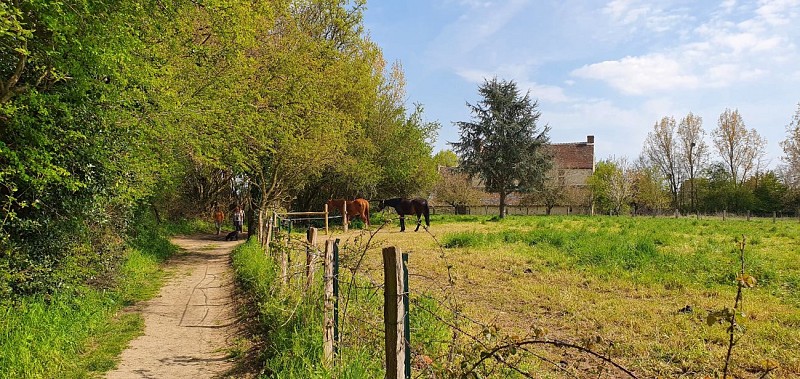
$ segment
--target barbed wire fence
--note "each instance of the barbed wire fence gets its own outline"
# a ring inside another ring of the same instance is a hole
[[[331,217],[326,211],[324,216],[305,214],[293,219],[291,214],[274,212],[270,217],[259,217],[267,224],[259,226],[259,239],[269,255],[280,263],[282,287],[296,294],[287,304],[289,317],[283,324],[289,323],[299,307],[312,306],[322,314],[323,340],[323,362],[337,374],[337,368],[352,359],[366,359],[380,364],[390,378],[456,377],[463,378],[506,377],[513,376],[533,378],[542,370],[570,377],[638,377],[631,371],[611,358],[613,343],[598,336],[583,338],[576,342],[551,337],[544,328],[532,326],[527,334],[520,336],[506,332],[495,325],[471,317],[466,310],[467,296],[457,294],[459,279],[455,266],[437,236],[424,226],[424,237],[432,239],[435,251],[413,252],[420,259],[439,259],[441,271],[432,275],[407,271],[407,261],[400,260],[398,270],[406,272],[406,279],[389,285],[387,266],[380,258],[389,248],[399,254],[399,248],[390,246],[384,240],[376,238],[397,219],[384,213],[383,223],[372,230],[354,230],[335,239],[331,232],[322,245],[318,229],[308,226],[306,236],[296,232],[295,222],[315,221],[325,217],[325,225]],[[397,284],[408,286],[408,277],[421,283],[420,287],[394,288]],[[315,273],[323,270],[325,274],[321,277]],[[397,309],[387,310],[395,304]]]

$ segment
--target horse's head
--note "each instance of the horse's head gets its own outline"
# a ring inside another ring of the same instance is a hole
[[[377,207],[378,212],[382,211],[385,207],[386,206],[384,200],[380,200],[379,202],[378,209]]]

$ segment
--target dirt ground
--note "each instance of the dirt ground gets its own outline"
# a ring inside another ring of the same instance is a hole
[[[233,368],[233,362],[229,358],[235,337],[239,331],[236,318],[236,306],[232,296],[234,292],[233,273],[229,264],[229,253],[239,242],[227,242],[220,236],[194,236],[176,238],[171,241],[185,251],[169,261],[167,269],[173,272],[156,297],[136,307],[146,320],[144,334],[131,342],[129,346],[123,353],[117,368],[106,375],[107,379],[190,378],[194,379],[226,377]]]

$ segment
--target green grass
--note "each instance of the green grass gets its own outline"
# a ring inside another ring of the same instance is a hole
[[[738,263],[736,244],[744,234],[747,240],[746,247],[747,271],[759,279],[760,287],[771,291],[783,301],[800,307],[800,291],[794,291],[800,278],[800,266],[797,262],[798,250],[789,239],[778,235],[798,235],[796,223],[782,223],[773,225],[770,221],[708,221],[641,218],[578,218],[556,217],[549,219],[536,218],[526,219],[521,217],[503,221],[500,230],[454,232],[445,234],[442,243],[447,248],[492,249],[511,244],[528,245],[520,253],[546,266],[569,266],[599,277],[622,277],[634,283],[645,284],[668,283],[686,286],[729,286],[733,281]]]
[[[96,377],[115,366],[117,357],[131,339],[140,334],[143,328],[142,317],[136,314],[120,312],[123,307],[151,297],[158,291],[164,277],[159,264],[177,250],[163,237],[164,229],[142,229],[138,235],[130,244],[110,288],[95,288],[88,286],[58,291],[53,295],[22,298],[0,308],[0,378],[77,378]]]
[[[445,219],[433,226],[463,283],[456,293],[463,293],[473,317],[486,323],[498,323],[508,333],[525,332],[531,319],[550,330],[557,330],[560,337],[578,339],[587,334],[597,334],[614,341],[618,359],[645,377],[671,377],[686,371],[719,376],[728,342],[724,326],[704,324],[708,310],[732,307],[736,291],[736,275],[740,267],[738,243],[745,237],[745,271],[758,279],[758,285],[744,293],[746,319],[742,322],[746,330],[733,352],[736,377],[757,375],[767,361],[774,360],[780,365],[774,377],[794,377],[800,374],[800,356],[796,348],[800,342],[797,323],[800,318],[800,244],[800,227],[796,220],[781,220],[774,224],[771,219],[736,220],[606,217],[511,217],[496,222],[463,223],[460,219]],[[412,237],[392,235],[386,239],[404,248],[435,252],[435,248]],[[425,262],[417,269],[429,277],[442,276],[441,262]],[[686,315],[675,312],[688,303],[694,307],[694,313]]]
[[[242,245],[234,251],[233,262],[237,277],[247,293],[251,295],[259,317],[259,327],[260,339],[266,342],[262,352],[263,377],[294,378],[374,378],[383,376],[383,333],[363,320],[372,320],[382,326],[383,300],[382,292],[376,290],[363,278],[357,277],[353,283],[349,270],[344,268],[357,252],[357,242],[347,246],[348,241],[343,241],[341,250],[343,266],[340,272],[340,318],[341,342],[338,346],[338,359],[334,368],[326,369],[322,363],[323,318],[322,295],[322,268],[318,268],[313,287],[306,291],[302,280],[297,278],[287,286],[280,285],[279,270],[273,257],[264,253],[256,243],[250,242]],[[430,349],[442,349],[450,335],[448,330],[432,316],[440,311],[430,297],[415,294],[412,298],[410,325],[415,351],[426,351]],[[305,251],[291,251],[293,262],[304,261]],[[272,255],[277,256],[278,250],[273,250]],[[350,300],[345,304],[345,298],[349,295]]]

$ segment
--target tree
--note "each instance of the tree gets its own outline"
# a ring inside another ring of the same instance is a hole
[[[434,155],[433,159],[437,166],[450,167],[458,167],[458,156],[451,150],[442,150]]]
[[[547,152],[549,126],[540,127],[536,124],[541,114],[537,109],[538,103],[530,99],[529,92],[522,97],[514,81],[500,81],[496,78],[484,82],[478,89],[482,98],[477,105],[466,104],[473,116],[473,121],[455,122],[460,130],[460,142],[450,143],[459,157],[459,167],[471,178],[477,176],[484,182],[486,192],[499,194],[500,199],[499,210],[501,219],[505,214],[506,195],[513,192],[528,192],[542,187],[546,174],[552,166],[552,158]]]
[[[616,170],[616,166],[609,159],[598,161],[595,167],[595,171],[591,175],[588,180],[588,184],[592,194],[592,203],[595,210],[599,213],[603,214],[608,213],[613,209],[610,192],[610,184],[611,178]]]
[[[702,118],[689,112],[680,122],[677,129],[678,141],[678,156],[688,174],[689,184],[690,211],[695,212],[696,210],[697,194],[695,186],[695,180],[697,173],[705,167],[707,158],[708,146],[704,140],[705,136],[705,132],[702,128]]]
[[[633,199],[636,207],[635,212],[640,213],[645,212],[649,212],[655,215],[666,209],[669,205],[671,197],[669,191],[666,187],[666,182],[660,169],[647,162],[641,158],[635,165],[633,172]]]
[[[765,174],[755,176],[750,180],[754,182],[752,186],[752,190],[755,202],[754,210],[759,213],[766,214],[779,211],[783,208],[784,202],[788,188],[782,183],[774,172],[770,171]]]
[[[609,179],[609,197],[615,214],[620,215],[622,211],[627,209],[633,198],[632,174],[632,170],[626,158],[622,157],[620,158],[612,158],[610,159],[615,167],[615,169]]]
[[[567,200],[567,196],[572,194],[568,193],[565,177],[561,176],[555,176],[551,169],[550,175],[547,176],[541,188],[530,193],[522,198],[522,203],[531,205],[538,204],[544,204],[545,206],[546,215],[550,215],[553,208]]]
[[[453,169],[443,168],[440,172],[441,177],[434,188],[434,200],[443,202],[454,207],[456,214],[462,214],[464,210],[465,206],[479,204],[484,193],[472,185],[472,180],[465,174]]]
[[[742,212],[751,209],[755,201],[751,190],[745,186],[738,185],[732,180],[731,175],[726,164],[721,162],[715,162],[708,167],[704,173],[704,179],[698,182],[698,189],[699,207],[708,212],[729,211]]]
[[[754,129],[748,130],[738,111],[727,109],[719,116],[718,127],[712,131],[713,140],[717,151],[722,159],[733,183],[739,186],[759,169],[765,152],[766,141]]]
[[[787,138],[780,143],[785,155],[781,158],[785,164],[783,171],[783,177],[784,181],[792,190],[796,190],[800,189],[800,103],[798,103],[796,111],[790,123],[786,126]]]
[[[663,117],[660,121],[655,123],[653,130],[648,135],[644,143],[644,148],[643,152],[647,159],[660,169],[663,175],[667,180],[672,198],[672,206],[677,209],[679,206],[678,190],[683,176],[682,166],[679,161],[679,142],[676,136],[676,123],[673,117]]]
[[[112,260],[119,258],[120,246],[112,246],[127,229],[134,207],[152,192],[157,175],[150,165],[157,161],[149,154],[153,146],[140,117],[142,86],[147,67],[137,52],[144,48],[136,26],[146,19],[145,7],[125,1],[64,0],[56,2],[0,1],[0,273],[0,298],[22,294],[48,292],[68,288],[113,266]]]

